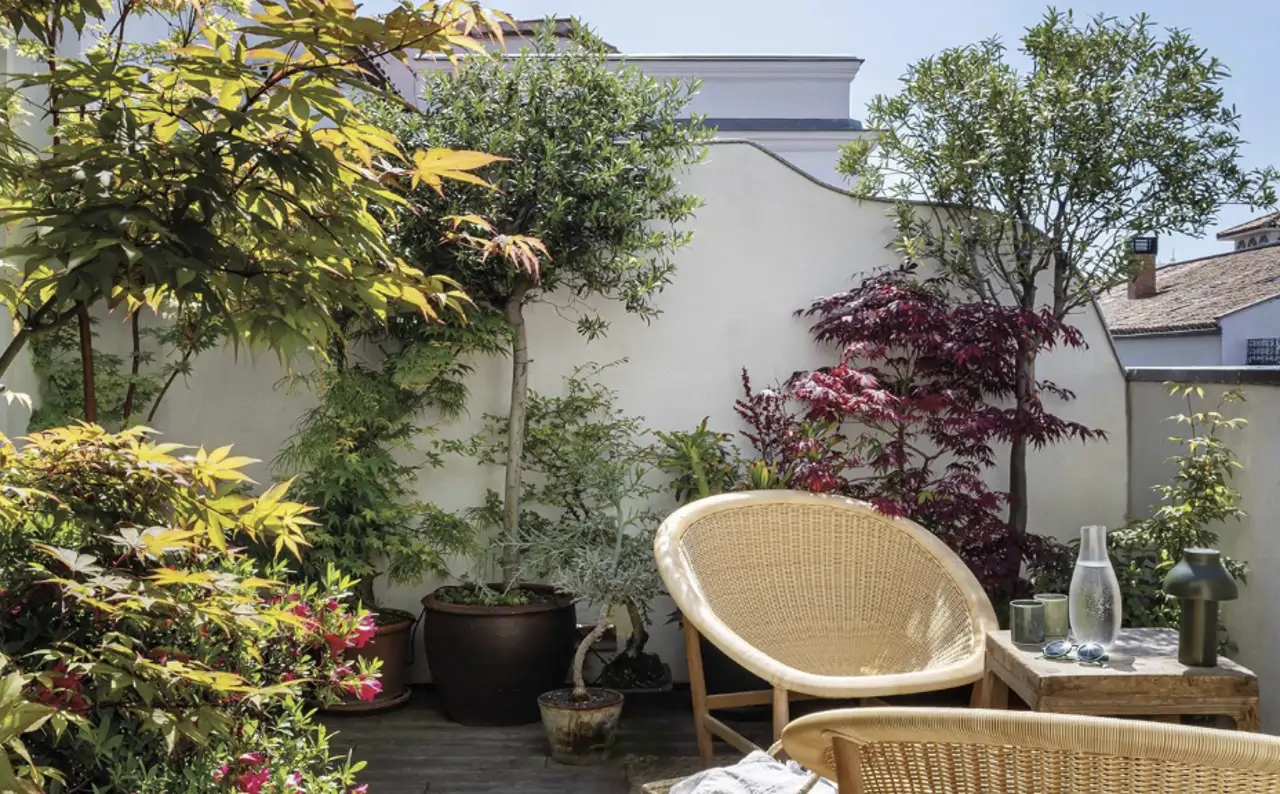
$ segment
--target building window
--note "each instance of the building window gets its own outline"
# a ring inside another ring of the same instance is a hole
[[[1250,238],[1248,242],[1248,246],[1251,247],[1255,247],[1257,244],[1257,239],[1255,238]]]
[[[1245,240],[1237,240],[1236,245],[1237,250],[1242,250],[1245,246]]]
[[[1259,238],[1259,243],[1263,245],[1268,244],[1269,240],[1268,235],[1264,235]]]

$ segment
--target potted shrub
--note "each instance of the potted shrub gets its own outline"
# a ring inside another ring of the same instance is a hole
[[[439,521],[435,508],[411,498],[410,486],[419,467],[402,462],[396,455],[408,449],[419,432],[413,417],[428,404],[438,406],[438,381],[412,382],[391,376],[403,363],[397,356],[388,356],[376,367],[335,357],[336,367],[319,371],[309,379],[320,396],[318,404],[304,414],[276,462],[282,468],[297,475],[294,488],[300,499],[316,507],[309,517],[317,523],[308,535],[310,546],[302,557],[301,577],[320,582],[330,565],[356,581],[356,595],[375,623],[377,633],[363,648],[346,650],[351,662],[381,660],[382,692],[372,701],[349,698],[330,709],[341,711],[378,711],[402,704],[408,699],[408,667],[411,659],[413,614],[379,605],[373,584],[380,575],[398,584],[417,584],[425,573],[444,570],[444,555],[470,551],[469,528],[457,522]]]
[[[645,482],[651,470],[652,451],[636,442],[640,429],[638,420],[622,416],[612,408],[613,393],[597,384],[571,377],[567,397],[549,401],[557,410],[553,414],[581,417],[557,446],[557,471],[538,492],[542,503],[559,503],[562,513],[556,520],[540,521],[528,531],[519,551],[527,572],[544,572],[556,591],[599,610],[593,629],[578,644],[572,660],[572,688],[554,688],[537,698],[553,761],[579,765],[605,759],[613,745],[624,696],[618,690],[588,687],[583,676],[587,650],[602,637],[614,613],[625,610],[638,629],[620,656],[636,653],[635,638],[642,637],[649,602],[662,592],[652,553],[653,537],[661,516],[641,505],[659,490]]]
[[[600,501],[595,471],[583,450],[613,449],[616,456],[636,456],[635,438],[644,433],[638,419],[621,415],[614,407],[614,393],[597,381],[601,366],[587,365],[566,378],[562,396],[529,395],[522,472],[522,537],[514,551],[506,548],[507,539],[498,533],[487,557],[513,556],[520,564],[503,583],[474,582],[442,587],[424,598],[423,637],[429,664],[447,718],[469,724],[521,724],[538,720],[538,694],[563,684],[577,641],[575,595],[552,584],[534,584],[561,569],[567,559],[552,553],[541,539],[556,536],[557,527],[579,528],[607,504]],[[484,463],[503,464],[509,453],[506,416],[487,415],[481,432],[467,440],[441,442],[442,451],[472,456]],[[504,500],[491,490],[484,505],[466,512],[465,517],[478,532],[500,527]],[[624,603],[640,633],[648,619],[645,603]],[[436,519],[444,524],[459,519],[440,513]]]
[[[532,348],[525,316],[528,307],[555,294],[560,313],[576,315],[579,332],[592,339],[609,329],[585,302],[613,301],[646,320],[657,314],[650,301],[674,275],[673,253],[691,238],[683,224],[700,202],[680,189],[679,172],[700,159],[710,133],[686,112],[696,84],[649,78],[634,68],[611,63],[604,43],[576,26],[571,41],[555,40],[549,27],[531,43],[534,58],[465,58],[456,71],[423,74],[422,113],[405,113],[402,105],[385,104],[374,112],[379,124],[404,142],[463,147],[509,158],[484,170],[496,190],[471,185],[439,195],[426,184],[413,197],[431,210],[402,214],[401,227],[406,256],[454,279],[475,303],[473,316],[497,318],[502,346],[511,359],[510,402],[505,416],[493,418],[489,429],[502,438],[501,453],[489,459],[505,469],[503,490],[490,493],[482,506],[456,517],[498,540],[493,549],[499,581],[448,587],[426,596],[424,634],[433,678],[448,718],[472,724],[513,724],[538,720],[537,694],[562,680],[576,635],[572,604],[558,594],[519,579],[521,547],[535,514],[523,506],[530,479],[522,469],[535,458],[522,449],[540,442],[526,436],[527,417],[537,410],[527,387]],[[522,233],[539,238],[549,253],[534,273],[457,243],[454,219],[480,214],[501,234]]]

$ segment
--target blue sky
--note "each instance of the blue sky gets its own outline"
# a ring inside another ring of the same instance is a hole
[[[852,88],[852,111],[855,118],[863,116],[866,103],[876,93],[895,91],[897,80],[909,63],[947,47],[971,43],[996,34],[1013,46],[1024,28],[1037,21],[1047,6],[1033,0],[920,0],[892,2],[861,0],[534,0],[487,0],[487,4],[520,18],[550,15],[579,16],[623,52],[784,53],[850,53],[866,60]],[[1280,164],[1280,2],[1273,0],[1146,0],[1145,4],[1125,0],[1084,0],[1056,6],[1087,17],[1102,12],[1125,17],[1145,10],[1162,26],[1188,29],[1197,43],[1224,61],[1233,73],[1225,85],[1226,98],[1242,113],[1242,135],[1250,143],[1244,151],[1246,165]],[[1205,239],[1178,238],[1161,241],[1160,261],[1182,260],[1227,250],[1212,237],[1212,229]],[[1252,213],[1238,206],[1222,212],[1219,229],[1248,218]],[[370,0],[369,8],[376,8],[387,0]]]

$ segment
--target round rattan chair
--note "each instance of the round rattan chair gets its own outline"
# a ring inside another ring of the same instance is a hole
[[[927,530],[910,521],[888,517],[856,500],[789,491],[774,490],[727,494],[699,500],[676,511],[661,526],[654,541],[658,571],[683,617],[699,752],[704,765],[711,763],[713,734],[747,753],[756,746],[712,716],[710,710],[773,703],[775,739],[788,721],[790,695],[835,699],[867,699],[977,684],[983,675],[985,633],[998,627],[990,601],[962,560]],[[707,695],[697,635],[702,635],[742,667],[768,681],[772,691]]]
[[[1108,718],[1023,712],[920,708],[837,709],[800,718],[784,729],[783,744],[788,755],[810,770],[838,782],[840,794],[1083,794],[1087,792],[1123,792],[1131,794],[1280,794],[1280,739],[1257,734]]]

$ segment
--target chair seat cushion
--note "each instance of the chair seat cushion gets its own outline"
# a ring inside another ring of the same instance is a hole
[[[682,780],[670,788],[669,794],[799,794],[809,781],[811,775],[793,762],[782,763],[761,751],[755,751],[746,756],[742,761],[730,766],[708,769]],[[821,780],[809,791],[815,794],[836,794],[836,786],[829,781]]]

